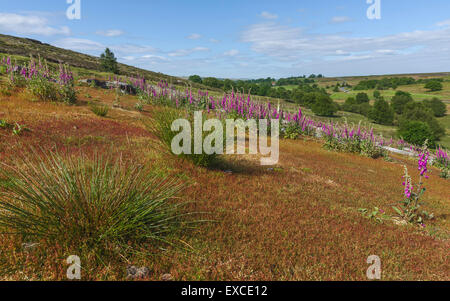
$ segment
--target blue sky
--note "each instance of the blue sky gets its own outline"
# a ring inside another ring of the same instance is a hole
[[[271,0],[157,0],[81,0],[81,20],[69,20],[65,14],[69,4],[64,0],[0,0],[0,33],[37,39],[61,47],[97,56],[108,46],[114,51],[120,62],[176,76],[198,75],[234,78],[284,77],[315,73],[321,73],[327,76],[362,75],[450,71],[450,2],[446,0],[381,0],[381,20],[368,20],[366,12],[370,5],[364,0],[348,0],[344,1],[328,0]]]

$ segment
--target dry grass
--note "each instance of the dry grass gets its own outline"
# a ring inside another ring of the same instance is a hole
[[[100,280],[124,280],[127,264],[146,266],[151,270],[148,280],[160,280],[163,274],[169,273],[177,280],[365,280],[367,256],[374,254],[381,257],[384,280],[450,280],[449,239],[450,186],[447,181],[439,178],[437,170],[432,170],[425,195],[426,209],[435,213],[437,217],[423,232],[415,228],[397,226],[389,222],[380,225],[362,217],[357,209],[379,207],[389,212],[390,206],[402,196],[402,164],[407,164],[410,170],[415,170],[415,162],[396,156],[394,163],[327,151],[316,141],[280,141],[280,164],[274,170],[261,167],[251,158],[226,157],[224,169],[210,170],[196,167],[190,163],[164,156],[152,147],[153,139],[142,126],[141,119],[150,117],[155,107],[145,105],[143,114],[132,109],[137,100],[133,97],[122,97],[121,108],[111,108],[107,118],[99,118],[91,112],[83,95],[89,93],[91,97],[111,106],[114,99],[114,92],[80,87],[81,103],[76,106],[29,102],[25,93],[8,97],[0,97],[0,118],[26,125],[31,130],[20,136],[14,136],[0,128],[0,159],[6,162],[26,145],[40,146],[46,149],[57,149],[75,153],[81,149],[88,153],[94,150],[113,151],[143,164],[152,164],[158,173],[189,179],[194,183],[183,193],[182,201],[194,201],[188,209],[197,212],[208,212],[207,217],[215,222],[202,224],[197,230],[185,232],[181,239],[194,249],[190,252],[170,247],[150,257],[136,255],[128,259],[112,257],[102,265],[91,265],[92,254],[79,254],[82,259],[83,279]],[[43,249],[39,247],[32,253],[24,252],[20,240],[3,234],[0,238],[0,264],[17,269],[16,273],[0,276],[1,279],[24,280],[45,280],[64,279],[67,266],[64,260],[69,254],[59,246]]]

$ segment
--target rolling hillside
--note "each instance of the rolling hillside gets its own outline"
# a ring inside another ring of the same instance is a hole
[[[31,55],[35,57],[40,56],[50,62],[55,63],[63,62],[73,67],[81,68],[96,71],[101,71],[99,58],[92,56],[69,50],[56,47],[36,40],[5,35],[0,34],[0,53],[11,55],[15,55],[27,57]],[[150,71],[119,63],[120,75],[134,75],[145,76],[146,79],[154,81],[165,80],[180,85],[190,84],[194,87],[204,88],[203,86],[191,82],[185,79],[171,76],[164,74]]]

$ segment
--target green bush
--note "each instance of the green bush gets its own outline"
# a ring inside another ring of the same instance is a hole
[[[315,102],[312,106],[311,108],[314,114],[318,115],[319,116],[332,116],[336,113],[338,109],[336,105],[333,101],[328,95],[320,94],[321,95],[317,95]]]
[[[35,76],[27,81],[27,90],[36,98],[33,100],[42,101],[58,101],[58,88],[56,83],[52,82],[45,78],[41,76]]]
[[[392,124],[394,120],[394,112],[393,110],[387,102],[381,97],[377,99],[373,107],[369,113],[369,118],[375,122],[376,123],[384,125],[392,125]]]
[[[59,101],[69,104],[73,104],[76,103],[77,99],[77,93],[74,87],[73,83],[68,83],[70,84],[63,85],[59,87],[59,92],[58,90],[59,96]]]
[[[413,102],[413,98],[412,97],[409,93],[401,91],[397,91],[395,95],[391,100],[391,105],[393,109],[396,114],[402,114],[404,109],[407,104]]]
[[[218,154],[207,154],[203,152],[200,154],[194,154],[194,135],[192,118],[183,115],[180,111],[169,108],[164,108],[159,112],[155,113],[153,116],[153,122],[146,122],[145,125],[150,132],[159,139],[165,149],[174,155],[172,148],[172,140],[179,134],[171,129],[173,122],[178,119],[186,119],[190,120],[191,128],[191,154],[181,154],[176,156],[184,159],[189,160],[198,166],[205,167],[212,167],[217,162]],[[209,133],[203,132],[202,142],[204,139]]]
[[[357,104],[368,103],[370,102],[370,100],[367,94],[363,92],[357,94],[356,99]]]
[[[439,140],[443,136],[445,135],[445,129],[439,122],[434,115],[433,111],[425,106],[422,102],[411,102],[406,105],[404,109],[403,115],[399,119],[400,126],[403,123],[410,121],[419,121],[427,123],[433,135],[435,140]]]
[[[428,139],[428,145],[431,147],[435,147],[436,139],[433,134],[428,124],[424,122],[418,121],[405,121],[400,124],[400,127],[398,131],[398,135],[408,142],[415,145],[423,145]]]
[[[350,139],[340,138],[335,137],[331,135],[325,137],[324,148],[335,151],[339,152],[343,152],[354,153],[374,159],[387,156],[387,152],[380,146],[374,143],[369,140],[364,140],[357,137],[354,137]]]
[[[447,107],[445,103],[441,100],[437,98],[434,98],[430,100],[424,100],[423,102],[426,107],[430,108],[433,112],[435,117],[443,117],[446,115],[447,111]]]
[[[437,91],[441,91],[443,88],[443,86],[441,82],[434,80],[427,82],[424,87],[426,89],[427,89],[432,92]]]
[[[83,155],[77,158],[67,155],[44,151],[32,151],[15,159],[12,164],[2,165],[0,171],[0,188],[0,225],[2,232],[20,236],[24,239],[36,242],[44,242],[51,246],[57,245],[61,247],[82,248],[99,251],[119,248],[129,250],[144,241],[169,242],[169,238],[177,229],[180,216],[179,206],[171,200],[184,186],[177,180],[163,179],[152,176],[151,170],[141,165],[107,157],[95,156],[92,160]]]
[[[102,117],[106,117],[109,111],[109,107],[105,105],[92,103],[91,102],[90,107],[91,111],[96,115]]]

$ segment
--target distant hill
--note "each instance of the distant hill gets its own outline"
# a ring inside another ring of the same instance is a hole
[[[36,40],[5,35],[0,34],[0,53],[23,56],[27,57],[31,55],[35,57],[39,55],[48,62],[57,63],[61,62],[74,67],[97,71],[101,71],[99,58],[92,56],[69,50],[56,47]],[[194,87],[199,88],[204,88],[204,86],[190,82],[186,79],[171,76],[164,74],[146,70],[119,63],[120,75],[137,75],[144,76],[146,79],[155,81],[164,80],[179,85],[189,84]]]

